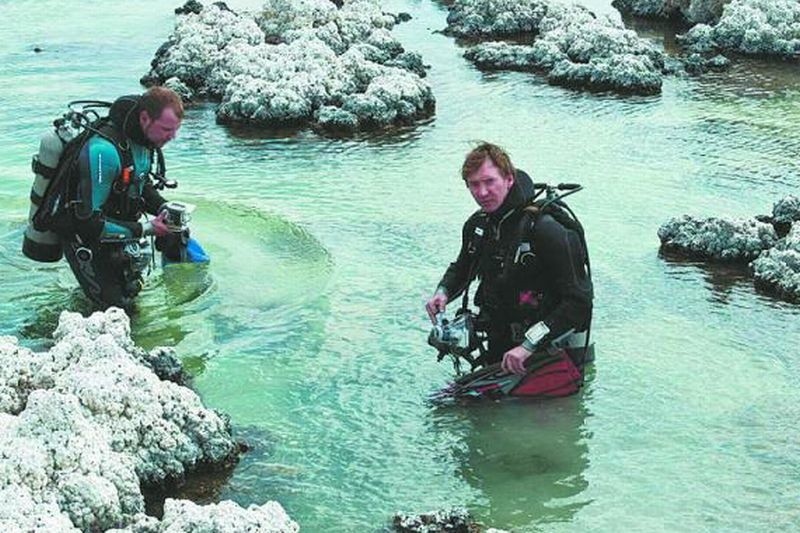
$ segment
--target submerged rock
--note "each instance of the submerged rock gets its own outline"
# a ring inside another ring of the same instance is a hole
[[[663,54],[648,42],[638,37],[635,32],[625,29],[620,21],[606,17],[598,17],[580,5],[566,5],[549,0],[457,0],[448,17],[448,33],[456,36],[478,38],[528,37],[532,44],[511,44],[504,42],[486,42],[468,49],[464,55],[482,69],[534,70],[544,72],[549,82],[558,85],[595,90],[612,90],[620,93],[655,94],[660,93],[664,63]]]
[[[784,298],[795,301],[800,301],[800,224],[793,224],[792,228],[786,236],[779,240],[775,246],[758,257],[751,265],[756,285],[761,288]]]
[[[328,0],[267,0],[257,14],[238,14],[212,6],[180,16],[170,40],[156,52],[151,71],[142,79],[150,83],[176,78],[200,95],[221,100],[216,116],[221,123],[244,123],[270,127],[306,125],[323,129],[343,129],[351,131],[411,123],[434,114],[435,102],[430,86],[424,79],[425,72],[420,55],[405,50],[390,32],[397,18],[382,11],[378,0],[351,0],[339,8]]]
[[[140,485],[176,480],[198,468],[227,464],[237,459],[238,449],[225,418],[203,406],[194,391],[158,377],[154,369],[166,377],[176,376],[174,353],[160,348],[146,354],[131,341],[128,317],[122,310],[114,308],[85,318],[75,313],[62,313],[54,335],[55,344],[47,353],[34,353],[9,336],[0,338],[0,524],[12,524],[27,530],[68,531],[97,531],[134,524],[145,509]],[[262,512],[241,509],[230,516],[244,513],[266,526],[258,531],[294,531],[283,528],[287,521],[267,522]]]
[[[676,251],[695,258],[734,262],[748,262],[757,257],[764,251],[773,246],[777,239],[772,225],[753,219],[731,221],[714,217],[701,219],[685,215],[681,217],[671,219],[659,228],[658,235],[665,250]]]

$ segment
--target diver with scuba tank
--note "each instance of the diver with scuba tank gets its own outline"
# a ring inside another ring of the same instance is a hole
[[[175,137],[181,125],[184,112],[181,97],[166,87],[152,87],[143,94],[120,97],[112,103],[89,101],[73,102],[64,118],[54,122],[56,129],[43,137],[38,156],[34,158],[33,168],[36,175],[29,226],[26,232],[22,252],[36,261],[58,261],[62,252],[85,293],[98,307],[118,306],[130,312],[135,298],[143,286],[143,274],[152,262],[153,255],[148,238],[156,237],[156,244],[175,240],[175,235],[189,236],[187,227],[188,213],[187,204],[166,201],[158,190],[175,187],[178,183],[166,179],[162,148]],[[97,110],[106,110],[108,116],[101,116]],[[72,109],[74,105],[83,105],[81,110]],[[145,214],[153,215],[147,220],[142,219]]]
[[[560,186],[566,192],[559,195],[558,187],[533,183],[526,173],[514,167],[507,153],[495,144],[482,143],[467,154],[461,170],[462,179],[480,208],[464,223],[461,249],[455,261],[450,264],[433,295],[426,303],[426,310],[434,326],[428,342],[440,351],[440,356],[453,355],[455,365],[463,358],[469,362],[475,375],[463,376],[454,384],[469,395],[480,396],[488,390],[498,394],[550,397],[575,393],[581,387],[583,367],[591,357],[589,334],[592,310],[593,290],[586,243],[581,225],[561,198],[580,189],[578,185],[568,184]],[[446,306],[457,299],[463,295],[461,306],[452,322],[443,318]],[[469,310],[469,286],[474,279],[479,279],[474,301],[481,311],[476,315]]]

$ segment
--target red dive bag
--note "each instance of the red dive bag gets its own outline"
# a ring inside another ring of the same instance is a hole
[[[562,349],[555,354],[533,363],[534,369],[522,379],[518,385],[511,390],[510,395],[534,398],[548,398],[568,396],[578,392],[582,384],[583,379],[581,373],[572,361],[567,352]]]

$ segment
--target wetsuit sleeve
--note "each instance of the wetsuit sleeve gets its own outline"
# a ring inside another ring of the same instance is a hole
[[[438,285],[437,290],[443,290],[447,296],[449,301],[452,301],[462,293],[470,280],[471,258],[469,252],[469,238],[473,229],[468,220],[462,230],[462,241],[460,251],[455,261],[450,264]]]
[[[585,266],[586,251],[578,232],[566,228],[549,215],[545,215],[535,225],[534,244],[543,263],[550,289],[560,298],[560,302],[544,320],[554,338],[573,328],[577,331],[583,331],[588,327],[592,309],[593,287]]]
[[[147,178],[142,190],[142,197],[144,201],[145,210],[148,214],[157,215],[162,207],[166,202],[166,201],[155,188],[151,180]]]
[[[142,228],[138,222],[121,221],[103,215],[103,208],[109,198],[113,184],[121,172],[121,163],[116,147],[108,140],[98,137],[94,137],[88,141],[82,149],[77,162],[78,184],[77,198],[79,202],[76,208],[76,231],[86,241],[90,242],[100,240],[123,240],[141,236]]]

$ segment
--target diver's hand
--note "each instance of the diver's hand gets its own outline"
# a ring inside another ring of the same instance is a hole
[[[146,222],[142,226],[142,235],[154,235],[160,237],[167,235],[170,231],[165,221],[167,215],[167,211],[161,211],[156,217]]]
[[[501,365],[501,369],[506,372],[521,375],[527,374],[527,370],[525,366],[525,361],[531,356],[533,352],[520,345],[506,352],[503,357]]]
[[[447,295],[442,291],[437,291],[428,301],[426,304],[426,310],[432,323],[436,324],[436,315],[441,312],[444,312],[448,299]]]

